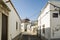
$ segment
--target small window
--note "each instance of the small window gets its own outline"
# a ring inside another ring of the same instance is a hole
[[[53,13],[53,18],[58,18],[58,13]]]
[[[16,22],[16,31],[18,28],[18,22]]]

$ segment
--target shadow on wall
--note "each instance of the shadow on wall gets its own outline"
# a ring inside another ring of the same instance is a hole
[[[56,31],[56,29],[55,30],[51,28],[43,28],[41,29],[41,39],[43,39],[43,40],[49,40],[50,39],[50,40],[60,40],[60,38],[54,38],[54,36],[59,35],[55,33],[60,32],[60,31]],[[51,37],[53,37],[53,39]],[[56,35],[55,34],[56,34]]]
[[[42,28],[41,31],[41,39],[46,40],[50,39],[51,37],[51,29],[49,28]]]

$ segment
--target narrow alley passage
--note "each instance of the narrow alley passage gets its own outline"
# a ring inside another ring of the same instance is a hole
[[[21,40],[39,40],[41,39],[36,36],[38,35],[23,35]]]

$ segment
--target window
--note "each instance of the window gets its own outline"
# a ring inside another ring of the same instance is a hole
[[[45,25],[43,25],[43,32],[45,35]]]
[[[18,22],[16,22],[16,31],[18,28]]]
[[[53,18],[58,18],[58,13],[53,13]]]

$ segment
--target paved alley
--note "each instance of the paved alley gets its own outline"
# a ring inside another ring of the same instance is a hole
[[[21,40],[40,40],[40,38],[39,38],[35,35],[23,35]]]

